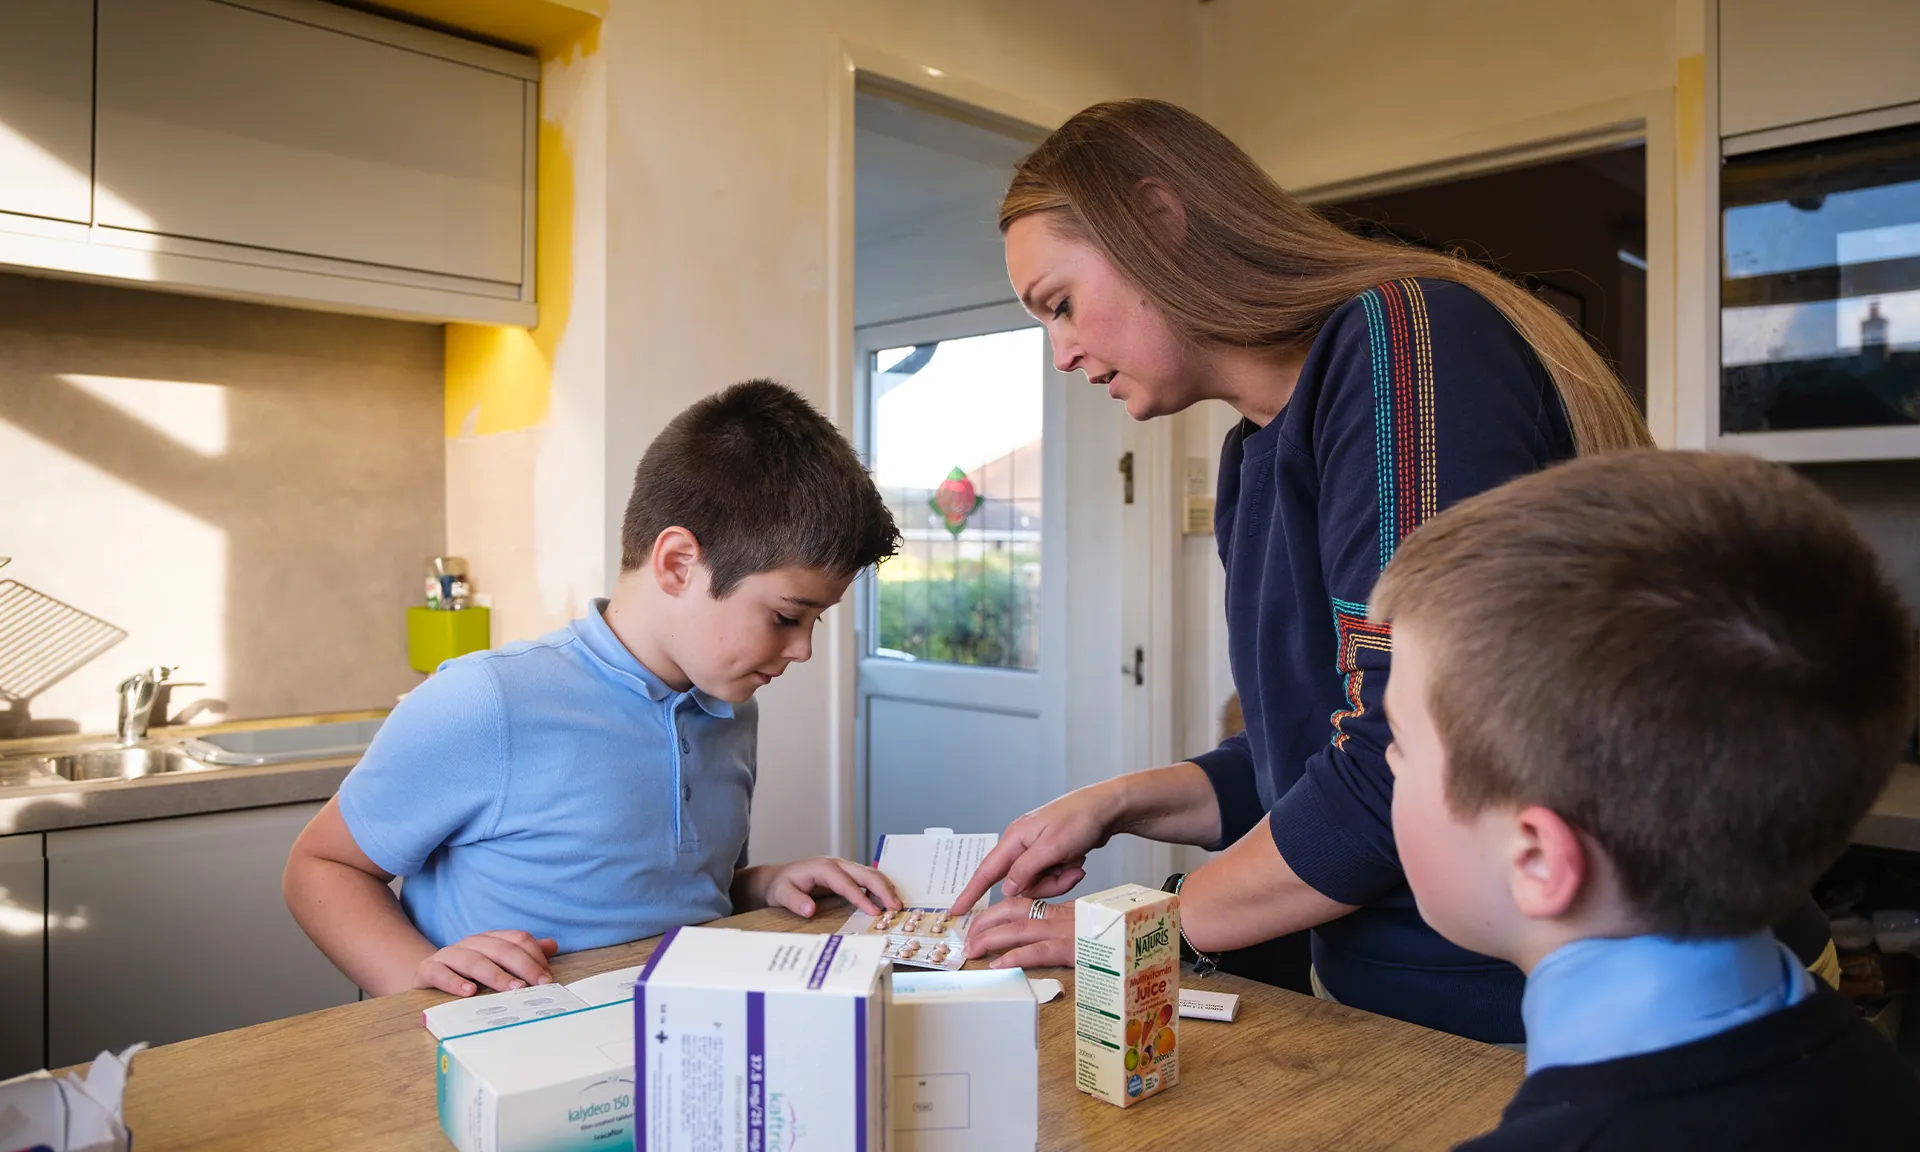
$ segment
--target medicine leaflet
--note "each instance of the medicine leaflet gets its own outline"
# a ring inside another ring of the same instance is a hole
[[[566,985],[551,984],[460,999],[433,1006],[422,1012],[423,1027],[440,1040],[633,999],[633,987],[643,968],[638,965],[588,976]]]

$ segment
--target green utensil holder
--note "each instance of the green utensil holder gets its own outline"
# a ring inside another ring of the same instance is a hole
[[[484,606],[452,610],[439,610],[414,605],[407,612],[408,654],[410,666],[416,671],[430,674],[443,662],[458,656],[490,647],[490,610]]]

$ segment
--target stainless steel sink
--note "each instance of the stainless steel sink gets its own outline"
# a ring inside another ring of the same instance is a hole
[[[185,741],[183,747],[195,760],[208,765],[233,766],[262,766],[351,756],[356,758],[367,749],[383,721],[372,719],[246,730],[194,737]]]
[[[121,780],[178,772],[203,771],[210,767],[194,760],[176,748],[144,746],[84,750],[72,752],[16,756],[0,758],[0,786],[50,783],[60,780],[76,781]]]
[[[101,742],[81,746],[24,748],[0,756],[0,790],[74,782],[127,780],[174,773],[203,772],[358,757],[370,743],[382,720],[374,719],[251,729],[184,738],[179,733],[161,736],[129,746]]]

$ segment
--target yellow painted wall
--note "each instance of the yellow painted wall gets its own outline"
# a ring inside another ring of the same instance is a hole
[[[546,54],[564,47],[567,43],[596,24],[607,12],[610,0],[381,0],[381,6],[455,31],[520,46]]]
[[[446,326],[446,435],[486,435],[535,427],[546,418],[551,398],[554,353],[567,327],[573,295],[573,219],[575,198],[574,153],[563,125],[543,115],[539,124],[536,196],[535,294],[540,320],[533,329],[454,323]],[[594,23],[544,58],[549,61],[575,61],[598,53],[599,27]]]
[[[540,320],[532,329],[451,324],[445,331],[448,548],[469,561],[478,592],[491,599],[494,643],[538,637],[585,612],[592,596],[603,594],[607,542],[601,527],[605,346],[605,90],[598,23],[593,23],[543,52],[537,170],[535,290]]]

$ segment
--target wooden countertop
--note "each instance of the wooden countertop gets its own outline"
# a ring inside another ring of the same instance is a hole
[[[279,765],[226,767],[168,773],[123,780],[107,779],[0,788],[0,836],[60,831],[66,829],[324,800],[332,796],[357,760],[357,755]]]
[[[1512,1052],[1228,976],[1210,977],[1203,986],[1241,994],[1241,1016],[1233,1024],[1188,1020],[1182,1027],[1181,1085],[1163,1095],[1122,1111],[1073,1088],[1071,971],[1034,971],[1065,982],[1067,994],[1040,1008],[1040,1150],[1146,1148],[1442,1149],[1492,1126],[1523,1075],[1523,1058]],[[434,1040],[421,1026],[420,1011],[446,996],[420,992],[377,999],[158,1048],[136,1056],[127,1097],[127,1118],[139,1152],[308,1149],[443,1150],[449,1147],[437,1124]],[[650,940],[558,958],[555,977],[563,982],[643,961],[655,944]],[[717,922],[727,927],[826,933],[845,919],[845,907],[824,901],[820,914],[808,922],[781,911],[754,912]]]

